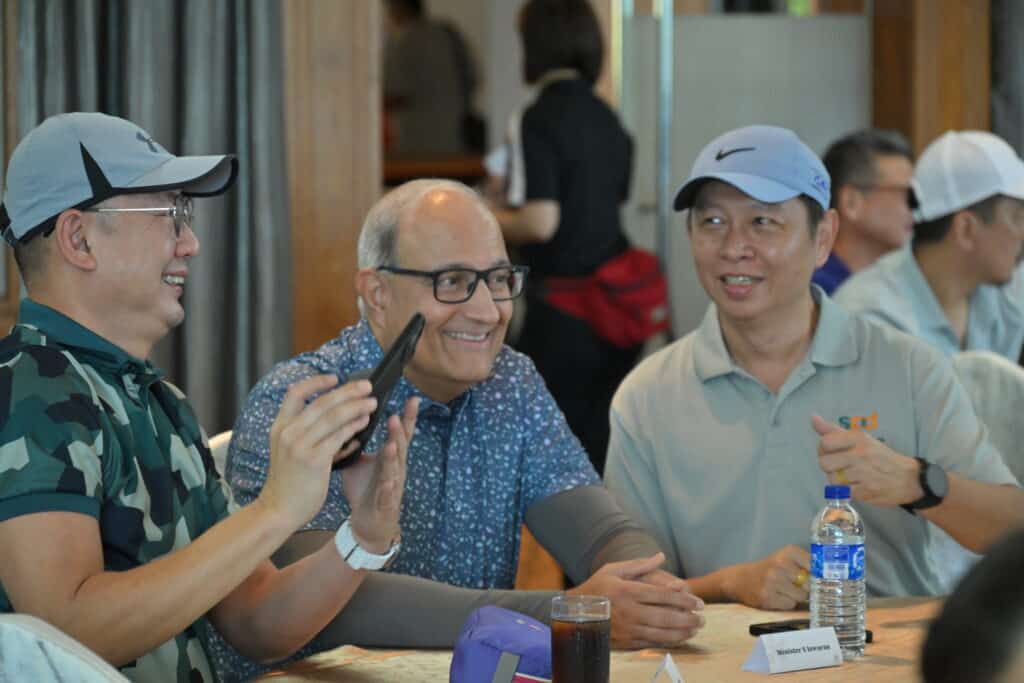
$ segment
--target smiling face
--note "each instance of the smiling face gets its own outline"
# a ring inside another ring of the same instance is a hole
[[[427,322],[404,376],[428,396],[440,402],[449,402],[473,385],[489,378],[495,360],[502,347],[513,308],[513,301],[493,301],[490,291],[483,282],[479,283],[469,300],[458,304],[440,303],[434,296],[432,280],[422,277],[380,272],[373,277],[380,278],[379,298],[369,316],[382,347],[388,348],[415,312],[423,314]],[[394,266],[412,270],[433,271],[446,268],[461,267],[481,270],[509,263],[501,232],[493,216],[475,198],[465,193],[447,188],[430,191],[403,216],[398,227]]]
[[[691,245],[698,276],[704,289],[716,305],[723,325],[770,324],[782,323],[810,307],[811,297],[809,284],[814,270],[825,262],[834,240],[835,213],[828,211],[812,236],[807,209],[798,197],[779,203],[761,203],[725,182],[709,181],[699,189],[689,221]]]
[[[199,253],[199,242],[189,226],[183,227],[180,237],[176,238],[172,217],[135,213],[115,213],[107,214],[85,213],[85,220],[96,222],[87,239],[97,267],[89,279],[91,305],[97,308],[98,332],[134,355],[145,358],[154,344],[184,320],[184,312],[181,301],[188,272],[188,261]],[[175,193],[116,196],[102,205],[109,208],[149,208],[174,206]]]

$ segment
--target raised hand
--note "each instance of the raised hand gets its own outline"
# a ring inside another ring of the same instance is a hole
[[[402,417],[393,414],[388,421],[389,438],[376,455],[361,454],[357,463],[341,472],[343,489],[351,507],[350,521],[357,540],[368,551],[379,554],[385,553],[398,535],[400,510],[406,475],[408,447],[414,433],[419,405],[419,398],[411,398],[406,404]]]
[[[919,480],[920,467],[916,460],[896,452],[864,431],[849,431],[816,415],[812,419],[812,426],[821,437],[818,447],[819,465],[826,474],[830,483],[851,486],[851,498],[882,506],[893,506],[914,501],[923,495]]]
[[[360,380],[332,389],[338,381],[335,375],[320,375],[299,382],[289,388],[270,432],[270,465],[267,480],[257,500],[276,514],[283,516],[285,522],[297,530],[320,510],[325,500],[333,461],[349,454],[338,450],[367,424],[377,401],[370,395],[371,387],[370,381]],[[307,399],[321,392],[319,397],[307,404]]]

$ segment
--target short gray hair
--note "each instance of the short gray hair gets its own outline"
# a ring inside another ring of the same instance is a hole
[[[472,199],[484,208],[480,195],[473,189],[457,181],[434,178],[412,180],[399,186],[386,194],[372,207],[363,223],[358,241],[357,253],[358,268],[375,268],[387,265],[394,265],[395,252],[397,243],[397,228],[402,218],[415,207],[424,196],[435,190],[448,190],[462,193]]]
[[[477,192],[462,183],[447,179],[429,178],[409,181],[386,193],[369,211],[362,226],[357,245],[357,268],[377,268],[388,265],[395,265],[395,254],[397,242],[397,229],[402,218],[415,207],[424,196],[436,190],[448,190],[461,193],[469,197],[487,213],[485,205]],[[365,317],[366,312],[364,302],[360,296],[357,301],[359,312]]]

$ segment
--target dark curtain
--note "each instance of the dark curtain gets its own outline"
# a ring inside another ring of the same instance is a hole
[[[224,197],[196,201],[196,231],[201,243],[201,255],[192,261],[185,297],[186,321],[154,351],[153,361],[189,395],[203,425],[210,434],[230,428],[250,387],[273,363],[289,355],[291,344],[290,235],[283,114],[281,10],[278,0],[18,0],[18,64],[17,105],[19,135],[23,135],[49,115],[70,111],[101,111],[133,120],[175,154],[236,153],[241,164],[238,182]]]
[[[991,7],[992,34],[991,38],[992,58],[991,100],[992,114],[992,131],[1009,142],[1020,155],[1024,154],[1024,39],[1024,3],[1019,0],[992,0]]]

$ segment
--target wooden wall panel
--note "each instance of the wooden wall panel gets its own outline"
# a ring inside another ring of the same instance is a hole
[[[990,126],[990,0],[875,0],[873,24],[874,42],[873,122],[875,126],[898,129],[907,134],[916,151],[920,152],[930,141],[946,130],[971,128],[987,130]]]
[[[3,32],[3,39],[2,43],[4,52],[0,72],[0,103],[4,108],[3,126],[0,130],[0,155],[5,170],[7,162],[17,143],[16,92],[17,66],[16,34],[17,28],[17,3],[13,0],[4,0],[0,6],[0,28]],[[4,243],[0,257],[6,261],[5,284],[0,302],[0,336],[5,336],[16,320],[20,296],[20,278],[13,256],[13,250]],[[0,187],[0,196],[4,188]]]
[[[314,348],[336,334],[339,329],[358,320],[354,286],[357,237],[364,216],[381,191],[380,65],[381,5],[379,0],[339,1],[331,0],[290,0],[283,5],[286,93],[285,111],[291,196],[293,267],[293,344],[296,351]]]

